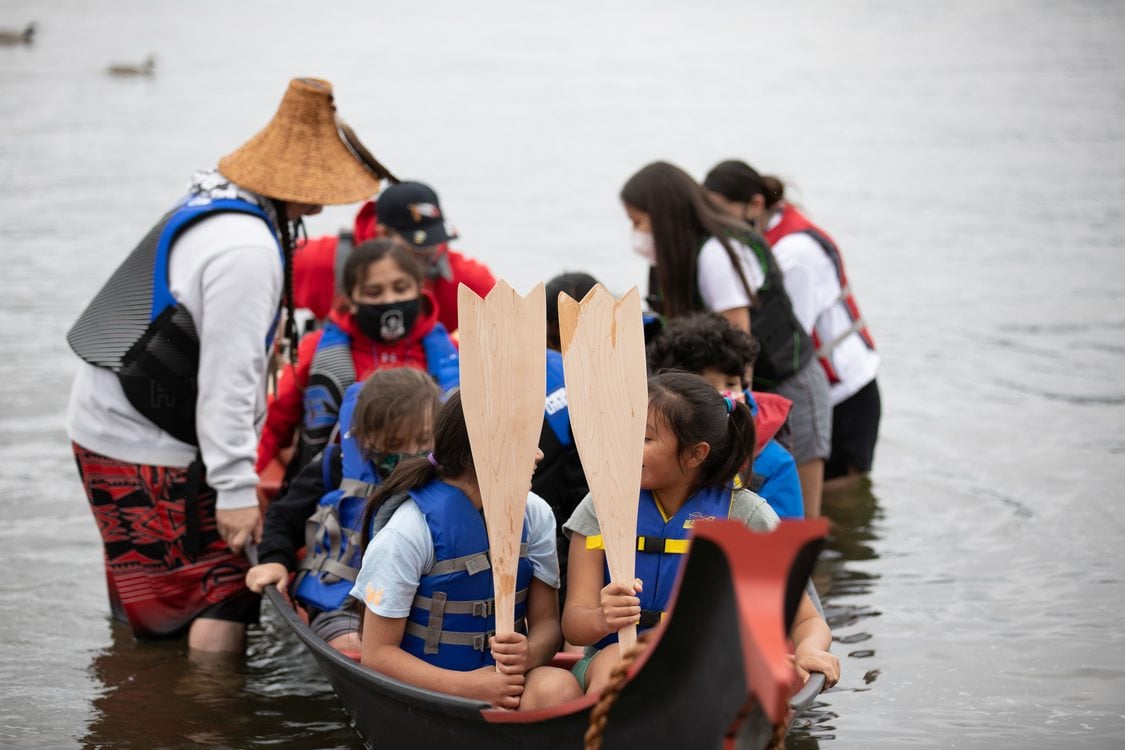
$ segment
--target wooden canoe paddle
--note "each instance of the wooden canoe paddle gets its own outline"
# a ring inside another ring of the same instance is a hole
[[[545,342],[546,334],[545,290],[540,283],[525,297],[520,296],[502,279],[483,300],[465,285],[459,285],[458,302],[460,353],[460,385],[465,418],[487,527],[494,587],[496,634],[513,633],[517,568],[526,506],[544,414],[546,374]]]
[[[599,284],[579,303],[564,293],[559,295],[559,319],[567,397],[573,435],[589,485],[601,531],[611,581],[632,587],[634,581],[637,519],[641,470],[648,405],[647,378],[640,297],[635,287],[618,301]],[[629,626],[618,633],[622,653],[636,641],[636,626]]]

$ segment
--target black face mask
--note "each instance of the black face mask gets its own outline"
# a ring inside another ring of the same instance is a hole
[[[357,325],[364,334],[379,343],[392,343],[401,340],[411,329],[419,316],[420,304],[419,298],[400,302],[381,304],[364,304],[356,303],[357,309],[355,315]]]

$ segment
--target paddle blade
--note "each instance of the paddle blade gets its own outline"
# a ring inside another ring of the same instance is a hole
[[[545,345],[546,333],[545,290],[541,283],[523,298],[502,279],[483,300],[462,283],[459,288],[460,387],[466,423],[488,532],[495,598],[496,633],[513,633],[517,568],[526,506],[544,414],[546,371]]]
[[[648,397],[642,320],[639,293],[635,287],[618,301],[599,284],[579,304],[563,292],[559,298],[559,317],[565,376],[572,432],[590,488],[604,543],[611,581],[631,586],[634,580],[637,516]],[[635,626],[617,633],[623,650],[635,642]]]

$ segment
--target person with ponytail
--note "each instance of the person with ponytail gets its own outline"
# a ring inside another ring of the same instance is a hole
[[[806,518],[820,515],[824,464],[831,444],[831,409],[827,378],[816,362],[812,341],[795,315],[782,278],[782,272],[765,239],[747,223],[720,210],[693,177],[670,163],[656,162],[643,168],[627,181],[619,195],[634,229],[634,249],[651,263],[649,306],[668,320],[703,311],[719,313],[737,327],[756,336],[762,350],[754,369],[754,389],[779,393],[793,402],[790,418],[793,440],[791,449],[798,466]]]
[[[813,342],[819,362],[828,379],[832,413],[831,450],[824,469],[825,482],[836,485],[850,482],[868,472],[872,466],[881,413],[881,400],[876,379],[880,360],[872,337],[861,314],[845,270],[842,257],[833,239],[785,199],[784,184],[779,178],[761,175],[744,161],[729,160],[717,164],[705,177],[704,186],[712,199],[730,216],[749,223],[765,233],[784,275],[784,284],[798,320]]]
[[[280,327],[292,351],[295,343],[292,309],[292,254],[303,216],[317,213],[323,205],[354,203],[376,192],[379,179],[344,138],[329,82],[310,78],[292,80],[274,117],[261,132],[218,162],[218,169],[196,173],[185,196],[151,229],[94,298],[67,335],[80,360],[69,403],[67,425],[84,488],[103,538],[108,590],[114,615],[129,622],[136,637],[175,637],[187,632],[190,651],[237,654],[244,650],[246,624],[258,621],[259,598],[245,586],[245,546],[260,537],[261,521],[257,498],[256,447],[266,405],[266,379]],[[289,309],[282,324],[281,303]]]
[[[636,579],[631,587],[609,582],[599,524],[591,496],[587,496],[564,526],[571,537],[568,590],[561,627],[568,642],[588,647],[573,671],[588,693],[599,693],[607,685],[612,666],[619,658],[618,648],[605,648],[617,642],[617,631],[627,625],[637,625],[640,631],[656,626],[666,611],[694,522],[703,519],[725,518],[738,519],[757,532],[771,531],[779,522],[777,515],[763,499],[746,489],[738,489],[740,469],[751,460],[756,438],[753,418],[747,406],[721,394],[704,378],[695,374],[673,371],[656,375],[649,380],[649,404],[645,436],[637,528]],[[839,661],[828,652],[832,633],[806,593],[800,604],[790,634],[795,646],[795,664],[805,679],[810,671],[823,671],[830,686],[839,679]]]
[[[570,700],[582,695],[571,673],[548,665],[561,643],[558,615],[559,574],[553,513],[546,501],[528,492],[516,579],[516,633],[495,636],[494,595],[480,486],[477,479],[459,389],[440,410],[435,421],[434,450],[426,456],[405,458],[369,500],[362,523],[367,546],[351,595],[364,605],[361,658],[362,665],[417,687],[487,702],[498,708],[528,710]]]

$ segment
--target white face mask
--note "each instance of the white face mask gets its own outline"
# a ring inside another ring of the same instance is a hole
[[[633,246],[633,250],[639,255],[648,261],[650,265],[656,266],[656,254],[654,238],[652,233],[636,230],[632,232]]]

